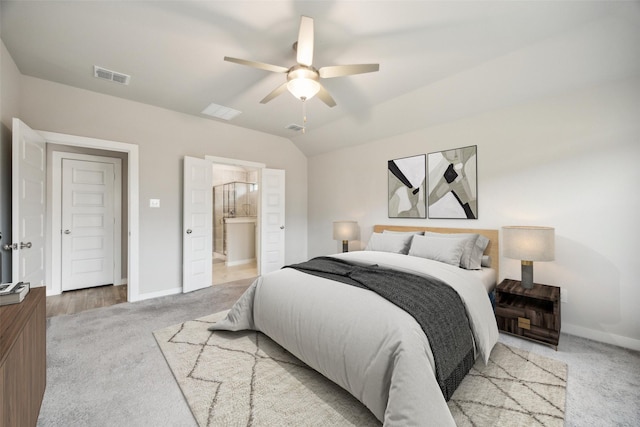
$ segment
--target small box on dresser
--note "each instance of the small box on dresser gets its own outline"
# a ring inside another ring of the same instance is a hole
[[[535,283],[532,289],[523,288],[520,281],[505,279],[496,288],[496,319],[499,330],[525,338],[550,345],[557,349],[561,326],[560,295],[560,287]]]

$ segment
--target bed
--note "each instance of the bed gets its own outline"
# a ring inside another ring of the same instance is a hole
[[[498,230],[458,229],[376,225],[366,250],[321,257],[267,274],[258,278],[232,307],[225,319],[211,326],[209,330],[260,330],[308,365],[349,392],[360,401],[386,426],[435,425],[439,426],[456,425],[445,402],[478,357],[486,362],[499,335],[488,295],[498,276]],[[425,308],[414,302],[423,298],[432,306]],[[393,302],[386,298],[400,298]]]

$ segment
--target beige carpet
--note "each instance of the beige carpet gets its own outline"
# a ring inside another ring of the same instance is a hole
[[[209,333],[207,326],[222,318],[225,311],[153,332],[155,337],[186,399],[199,426],[279,426],[283,425],[326,426],[367,426],[380,424],[367,409],[349,394],[314,371],[264,335],[253,331]],[[458,426],[530,426],[563,426],[567,369],[564,363],[498,343],[491,355],[490,363],[477,362],[450,400],[449,407]]]

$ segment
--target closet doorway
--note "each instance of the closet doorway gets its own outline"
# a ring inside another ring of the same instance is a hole
[[[115,278],[120,276],[120,272],[116,271],[116,258],[119,271],[120,245],[116,244],[116,234],[119,238],[120,216],[119,204],[114,203],[120,198],[120,190],[115,194],[115,190],[120,189],[120,159],[100,158],[89,160],[72,159],[62,157],[62,164],[62,248],[61,252],[62,264],[62,291],[116,284]]]
[[[127,194],[122,185],[122,163],[126,156],[114,157],[107,156],[105,151],[69,149],[56,144],[50,144],[48,149],[50,153],[51,175],[51,219],[52,229],[60,231],[52,234],[52,247],[62,249],[52,251],[51,265],[53,293],[105,285],[119,285],[123,284],[122,271],[124,258],[126,270],[126,245],[123,252],[122,237],[123,223],[122,206]],[[120,155],[111,151],[111,155]]]

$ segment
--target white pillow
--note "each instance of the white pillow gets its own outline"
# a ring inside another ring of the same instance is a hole
[[[449,264],[458,267],[466,244],[466,239],[455,239],[442,237],[426,236],[414,236],[411,245],[410,249],[408,254],[412,256],[421,257]]]
[[[376,251],[389,252],[403,254],[407,254],[411,241],[415,234],[399,233],[373,233],[365,249],[369,251]]]
[[[434,237],[454,239],[464,241],[464,246],[463,253],[460,260],[460,267],[467,269],[480,269],[481,265],[480,264],[483,248],[478,255],[477,252],[476,243],[479,236],[478,234],[466,233],[455,233],[447,234],[443,233],[427,232],[426,235]]]
[[[387,233],[396,234],[404,234],[419,235],[423,235],[426,233],[423,231],[400,231],[386,230],[387,229],[383,230],[383,234]]]

